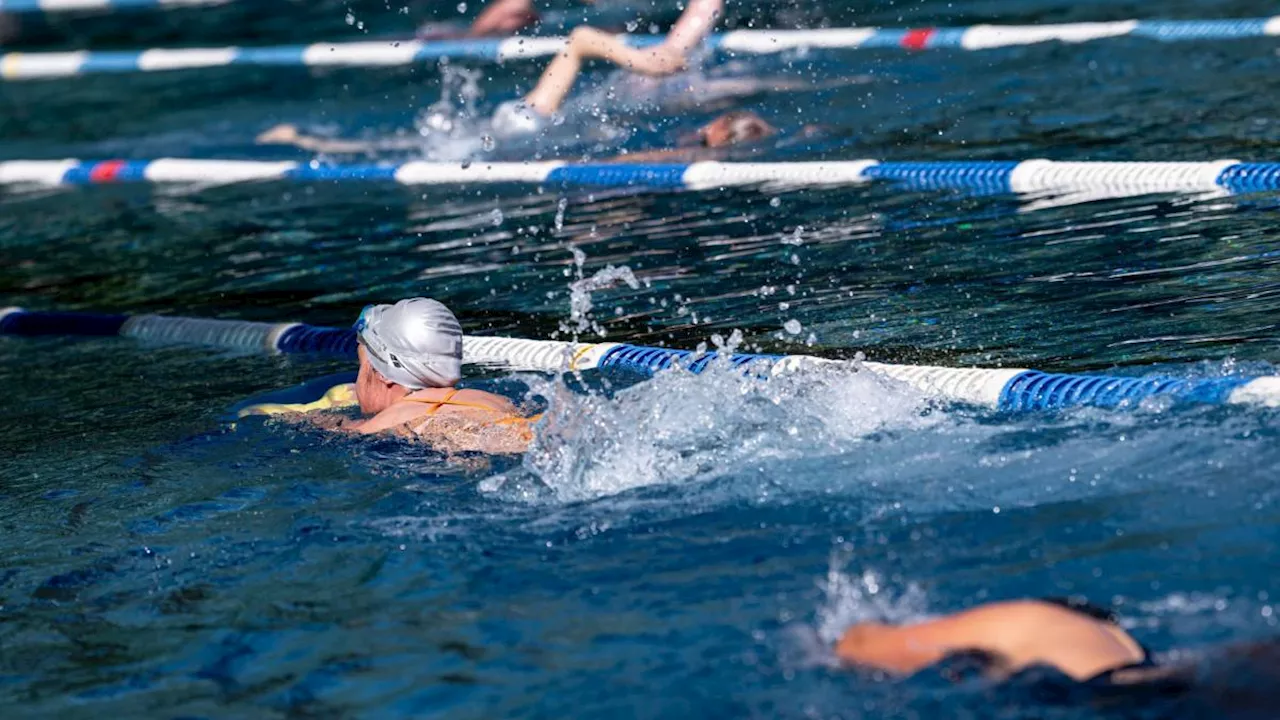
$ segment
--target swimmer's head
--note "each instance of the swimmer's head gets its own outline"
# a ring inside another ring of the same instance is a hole
[[[433,387],[451,387],[461,378],[462,330],[455,316],[442,303],[426,298],[411,298],[389,305],[371,305],[363,310],[355,326],[359,346],[360,368],[355,391],[364,412],[378,412],[397,398],[387,398],[394,385],[403,389],[398,393]]]
[[[697,137],[703,146],[711,148],[725,147],[737,144],[753,142],[773,136],[777,133],[776,129],[761,117],[750,111],[731,111],[718,117],[697,130]]]

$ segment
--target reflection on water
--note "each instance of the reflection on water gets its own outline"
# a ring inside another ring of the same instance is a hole
[[[145,348],[120,340],[0,339],[0,620],[0,700],[6,716],[626,716],[989,717],[1180,716],[1160,703],[1102,708],[928,676],[893,682],[835,667],[829,644],[851,620],[908,620],[1006,597],[1079,594],[1115,607],[1133,632],[1160,655],[1276,636],[1277,414],[1271,410],[1146,403],[1125,413],[1090,409],[1014,417],[945,406],[870,373],[824,372],[759,381],[724,372],[654,378],[487,376],[472,380],[550,407],[527,456],[455,456],[395,439],[350,439],[261,418],[228,425],[224,410],[249,395],[351,367],[347,361],[310,357],[252,357],[186,348]],[[884,361],[1209,375],[1274,372],[1278,275],[1270,199],[1263,196],[978,196],[874,186],[804,190],[674,192],[260,184],[202,190],[132,187],[0,192],[0,304],[349,324],[362,304],[422,293],[451,304],[469,332],[632,341],[682,347],[706,343]],[[730,82],[727,104],[757,111],[783,133],[752,152],[755,159],[1268,159],[1276,57],[1271,41],[1166,45],[1129,41],[971,53],[812,53],[707,65],[698,80]],[[481,124],[496,104],[528,88],[537,67],[460,65],[374,70],[223,70],[8,84],[0,95],[0,158],[177,156],[311,159],[304,153],[253,145],[256,134],[281,121],[350,138],[422,137],[422,148],[375,153],[379,159],[467,156],[574,159],[669,146],[719,111],[706,101],[674,112],[644,97],[621,97],[610,75],[593,73],[569,122],[528,146],[487,145]],[[50,23],[41,37],[70,45],[220,44],[256,31],[264,44],[391,33],[403,19],[398,6],[312,4],[290,22],[264,3],[232,3],[202,15]],[[913,26],[1111,20],[1157,12],[1143,3],[980,0],[764,9],[797,24]],[[1271,14],[1268,3],[1176,1],[1157,9],[1168,18]],[[456,6],[409,4],[413,19],[454,19]]]

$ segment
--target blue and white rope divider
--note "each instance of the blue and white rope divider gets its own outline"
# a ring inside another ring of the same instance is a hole
[[[565,37],[514,36],[509,38],[418,41],[370,41],[248,48],[240,47],[0,54],[0,78],[12,80],[61,77],[99,73],[129,73],[245,65],[268,66],[395,66],[444,59],[468,59],[501,62],[553,55],[564,46]],[[792,50],[877,48],[978,50],[1055,41],[1073,43],[1124,36],[1166,41],[1223,40],[1280,35],[1280,16],[1219,20],[1147,20],[1019,26],[980,25],[954,28],[846,28],[799,30],[742,30],[710,35],[708,45],[726,53],[771,54]],[[642,47],[661,43],[664,35],[622,35],[631,46]]]
[[[120,11],[162,9],[177,7],[206,6],[224,4],[233,0],[0,0],[0,12],[19,13],[43,13],[99,11]]]
[[[1280,162],[1243,162],[1231,159],[1202,162],[1063,162],[1040,159],[1021,161],[949,161],[915,162],[862,160],[760,163],[699,162],[690,164],[563,163],[554,161],[521,163],[479,161],[470,163],[409,162],[397,165],[330,165],[314,163],[173,159],[85,161],[68,159],[53,161],[0,161],[0,185],[68,186],[123,183],[214,185],[267,181],[343,182],[378,181],[412,185],[515,183],[569,187],[619,187],[708,189],[733,186],[808,187],[891,180],[916,190],[946,188],[996,193],[1042,193],[1090,191],[1113,196],[1153,193],[1251,192],[1280,190]]]
[[[1048,410],[1076,406],[1129,407],[1149,397],[1166,396],[1185,402],[1280,405],[1280,376],[1192,378],[1056,374],[1024,369],[994,369],[896,365],[867,362],[855,364],[806,356],[735,354],[728,357],[731,365],[758,372],[778,373],[819,366],[861,368],[893,378],[935,398],[1006,411]],[[355,354],[356,344],[354,330],[289,323],[268,323],[161,316],[28,311],[13,307],[0,309],[0,334],[27,336],[47,335],[122,336],[150,342],[196,344],[250,352]],[[517,370],[552,372],[592,369],[618,369],[650,375],[678,364],[694,372],[703,371],[715,357],[715,352],[699,355],[689,351],[611,343],[591,344],[489,337],[464,336],[464,363]]]

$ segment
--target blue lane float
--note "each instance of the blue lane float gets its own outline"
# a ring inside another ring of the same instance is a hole
[[[108,12],[150,10],[160,10],[187,7],[209,6],[225,4],[233,0],[0,0],[0,11],[17,14],[36,13],[50,14],[68,12]]]
[[[11,53],[0,55],[0,78],[11,80],[63,77],[111,72],[149,72],[229,66],[369,67],[405,65],[449,59],[463,59],[502,62],[551,56],[563,47],[565,37],[518,36],[501,39],[421,40],[391,40],[249,48],[235,47],[39,53]],[[979,25],[966,27],[880,28],[842,28],[795,30],[742,30],[710,35],[708,45],[727,54],[769,54],[800,50],[832,49],[981,50],[1054,41],[1073,44],[1109,38],[1128,37],[1167,42],[1184,41],[1231,40],[1280,35],[1280,16],[1271,17],[1209,20],[1137,20],[1017,26]],[[145,0],[0,0],[18,8],[42,6],[147,6]],[[631,46],[642,47],[660,42],[664,36],[622,35]],[[202,4],[206,0],[172,0],[158,4]]]
[[[657,164],[530,162],[476,162],[464,163],[411,162],[395,165],[339,164],[182,159],[166,158],[153,160],[104,160],[0,161],[0,185],[68,186],[137,183],[213,186],[252,182],[391,182],[406,185],[522,184],[564,188],[615,187],[703,190],[742,186],[773,188],[834,186],[887,180],[915,190],[946,188],[975,192],[1032,194],[1079,193],[1113,197],[1151,193],[1205,193],[1280,191],[1280,162],[1243,162],[1232,159],[1197,162],[1066,162],[1037,159],[1018,161],[941,161],[927,162],[860,160],[796,162]]]
[[[853,371],[870,371],[899,381],[939,400],[1014,412],[1053,410],[1078,406],[1133,407],[1150,398],[1166,397],[1180,402],[1280,406],[1280,376],[1173,377],[1169,376],[1137,377],[1046,373],[1022,368],[954,368],[827,360],[815,357],[733,353],[727,360],[732,366],[763,375],[792,372],[806,368],[842,368]],[[320,353],[351,357],[356,353],[354,330],[292,323],[270,323],[163,316],[29,311],[18,308],[0,309],[0,335],[124,336],[151,343],[182,343],[251,352],[280,353]],[[696,373],[711,366],[718,354],[614,343],[578,343],[493,337],[465,336],[463,350],[465,363],[517,371],[561,372],[594,369],[614,369],[650,376],[677,366]]]

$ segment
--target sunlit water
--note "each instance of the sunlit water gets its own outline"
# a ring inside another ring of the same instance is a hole
[[[1079,594],[1116,607],[1133,633],[1160,654],[1275,636],[1280,415],[1276,411],[1149,402],[1135,409],[1010,416],[953,406],[866,372],[828,371],[757,381],[725,371],[633,378],[478,375],[474,381],[549,410],[527,455],[453,457],[399,440],[339,438],[269,420],[227,421],[225,409],[249,395],[347,368],[347,362],[314,357],[264,358],[102,339],[0,339],[0,528],[0,700],[6,717],[477,717],[993,717],[1185,716],[1198,710],[1153,703],[1046,702],[1042,694],[926,675],[899,682],[838,668],[829,646],[853,620],[911,620],[1005,597]],[[1280,292],[1273,197],[982,198],[878,186],[804,191],[675,193],[266,184],[201,190],[122,187],[0,194],[0,304],[349,324],[363,304],[425,293],[454,306],[469,332],[694,346],[741,331],[744,348],[901,362],[1189,375],[1273,373]],[[752,158],[1274,159],[1277,46],[1270,41],[1165,45],[1121,40],[960,54],[876,52],[708,61],[687,82],[721,93],[690,99],[683,90],[644,97],[604,70],[589,73],[562,126],[523,144],[489,136],[487,114],[536,78],[536,64],[318,72],[237,69],[0,85],[0,157],[308,157],[304,152],[253,145],[254,135],[280,121],[339,138],[422,138],[422,149],[373,150],[373,160],[608,156],[670,145],[724,108],[753,108],[784,131]],[[209,12],[224,22],[66,20],[30,30],[41,43],[106,46],[240,41],[250,27],[262,43],[388,34],[455,9],[352,7],[279,10],[244,2]],[[1056,3],[1045,0],[775,8],[760,17],[780,23],[918,25],[1269,15],[1263,2]],[[780,91],[769,78],[822,85]]]

